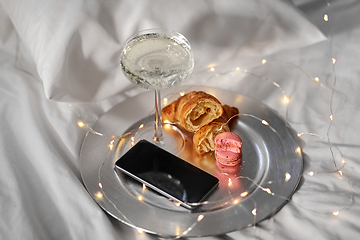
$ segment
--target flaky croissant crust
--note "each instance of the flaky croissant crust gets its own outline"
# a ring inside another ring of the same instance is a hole
[[[215,144],[214,140],[217,135],[223,132],[227,132],[230,131],[230,128],[222,118],[220,118],[204,126],[197,131],[195,133],[193,137],[193,141],[195,148],[196,151],[198,155],[203,156],[206,154],[215,150]]]
[[[229,132],[230,130],[228,124],[228,120],[239,113],[238,109],[234,107],[231,107],[227,105],[223,105],[223,113],[221,117],[202,127],[197,131],[195,133],[193,137],[193,141],[196,151],[198,155],[203,156],[210,152],[215,151],[215,144],[214,140],[217,135],[223,132]]]
[[[213,96],[202,91],[192,91],[179,98],[166,107],[162,111],[162,115],[163,119],[168,121],[173,122],[179,121],[182,126],[188,131],[195,132],[205,125],[220,117],[223,113],[223,109],[221,104],[219,100]]]

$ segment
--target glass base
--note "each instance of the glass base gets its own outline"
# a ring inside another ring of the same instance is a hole
[[[121,148],[121,152],[124,153],[127,151],[139,141],[144,139],[169,152],[177,156],[178,156],[184,151],[185,147],[185,136],[177,126],[171,124],[165,123],[162,124],[162,140],[158,142],[154,136],[154,122],[144,124],[140,125],[139,127],[124,135]]]

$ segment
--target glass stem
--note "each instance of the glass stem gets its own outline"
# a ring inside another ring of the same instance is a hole
[[[157,144],[158,143],[162,142],[163,138],[162,132],[162,128],[161,109],[161,101],[160,90],[156,89],[155,92],[155,125],[154,140]]]

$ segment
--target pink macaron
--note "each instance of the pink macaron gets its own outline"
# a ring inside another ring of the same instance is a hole
[[[229,132],[225,132],[216,136],[215,141],[215,154],[217,167],[222,171],[230,173],[236,171],[238,168],[242,159],[242,154],[241,149],[242,145],[242,141],[240,137],[234,133]]]
[[[241,164],[241,157],[237,160],[239,160],[237,164],[232,166],[230,166],[222,164],[218,161],[216,161],[216,165],[219,171],[220,169],[220,172],[230,174],[234,174],[238,173],[239,169],[241,165],[240,162]]]
[[[216,158],[218,163],[227,166],[234,166],[239,164],[241,160],[241,155],[240,151],[239,153],[228,151],[217,151],[215,152]]]
[[[220,134],[218,134],[215,138],[215,151],[228,151],[238,153],[240,153],[242,145],[242,141],[240,137],[236,134],[231,132],[224,132]]]

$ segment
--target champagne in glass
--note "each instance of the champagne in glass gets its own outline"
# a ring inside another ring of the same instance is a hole
[[[126,42],[121,55],[120,66],[125,76],[132,82],[139,85],[144,88],[155,90],[155,126],[150,130],[146,128],[138,131],[144,132],[138,134],[138,138],[146,139],[174,153],[176,146],[171,145],[176,143],[170,139],[174,136],[167,136],[162,127],[161,112],[161,103],[160,90],[174,86],[185,80],[191,73],[194,67],[194,60],[192,51],[188,41],[182,34],[166,29],[154,29],[139,32],[129,38]],[[179,129],[175,129],[175,125],[171,128],[176,131],[183,137]]]

